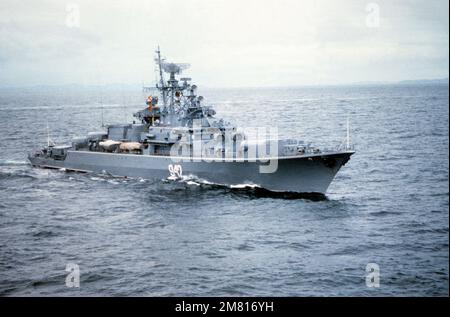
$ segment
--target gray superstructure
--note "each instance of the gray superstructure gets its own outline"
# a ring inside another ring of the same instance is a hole
[[[336,174],[354,152],[348,141],[332,150],[321,150],[299,140],[278,138],[276,129],[246,128],[238,128],[223,120],[215,118],[215,111],[210,107],[203,104],[203,97],[196,95],[197,86],[190,83],[190,78],[176,78],[189,65],[183,64],[169,63],[162,59],[158,48],[156,58],[160,79],[156,87],[160,96],[149,96],[146,101],[146,108],[134,114],[136,120],[132,123],[108,125],[106,131],[90,132],[86,137],[74,139],[70,145],[55,146],[49,143],[42,149],[29,154],[28,158],[33,166],[84,172],[106,173],[117,176],[168,179],[176,180],[190,178],[227,186],[240,185],[258,186],[271,191],[324,194]],[[169,74],[168,81],[164,77],[165,73]]]

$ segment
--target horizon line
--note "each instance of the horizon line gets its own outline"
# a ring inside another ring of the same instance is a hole
[[[399,84],[403,85],[408,84],[449,84],[449,77],[445,77],[441,78],[417,79],[407,79],[392,81],[379,81],[375,80],[371,81],[362,81],[343,83],[316,83],[292,85],[243,85],[235,86],[231,85],[227,86],[202,86],[202,88],[211,89],[236,89],[245,88],[249,89],[254,88],[289,88],[312,87],[348,86],[383,85],[394,85]],[[55,84],[35,84],[13,85],[0,85],[0,89],[22,89],[45,88],[61,88],[65,87],[67,88],[74,87],[78,88],[111,87],[117,86],[130,87],[149,87],[153,88],[155,84],[145,84],[145,82],[137,83],[119,83],[94,84],[77,83]]]

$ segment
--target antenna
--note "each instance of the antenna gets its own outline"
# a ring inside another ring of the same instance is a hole
[[[164,78],[163,75],[163,71],[162,67],[163,61],[161,58],[159,44],[156,52],[157,54],[157,58],[154,60],[156,61],[158,65],[160,78],[160,82],[162,93],[164,107],[166,107],[167,102],[167,98],[165,88]]]
[[[160,53],[160,49],[159,44],[156,51],[157,55],[157,58],[154,60],[158,63],[160,79],[161,88],[164,88],[164,81],[162,69],[162,61]]]
[[[121,91],[122,103],[122,107],[124,119],[125,123],[126,121],[127,114],[126,109],[126,100],[124,91],[124,87],[122,83],[121,86]]]
[[[100,101],[102,105],[101,108],[102,106],[102,129],[105,125],[105,123],[103,121],[103,101]]]
[[[163,62],[162,67],[164,71],[171,74],[171,78],[172,76],[172,74],[179,74],[184,70],[188,68],[189,68],[190,65],[186,63],[169,63]]]
[[[46,126],[47,134],[47,147],[50,147],[50,136],[49,131],[48,118],[47,120]]]
[[[48,117],[46,122],[47,138],[47,147],[53,146],[54,144],[52,140],[51,142],[50,135],[48,120]]]
[[[347,128],[346,143],[346,147],[348,151],[350,148],[350,128],[349,119],[347,116]]]

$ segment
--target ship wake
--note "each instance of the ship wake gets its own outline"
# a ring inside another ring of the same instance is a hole
[[[263,198],[286,199],[305,199],[315,201],[319,201],[328,200],[325,194],[319,193],[309,193],[287,192],[272,191],[268,189],[264,188],[257,184],[250,183],[234,184],[230,185],[218,183],[214,183],[191,174],[192,175],[184,175],[178,179],[168,178],[163,181],[168,182],[173,182],[185,184],[185,185],[198,187],[205,190],[209,190],[220,189],[239,196],[243,196],[253,198]]]

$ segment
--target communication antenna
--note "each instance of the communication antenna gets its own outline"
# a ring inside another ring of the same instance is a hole
[[[47,146],[50,147],[50,138],[49,131],[48,118],[47,120],[46,128],[47,132]]]
[[[54,144],[52,140],[51,142],[50,135],[48,120],[48,117],[46,122],[47,138],[47,147],[53,146]]]
[[[126,115],[127,117],[125,102],[124,88],[122,83],[121,86],[121,90],[122,100],[122,104],[123,112],[124,120],[126,123]]]
[[[350,128],[349,119],[347,116],[347,125],[346,123],[347,128],[346,143],[347,150],[350,149]]]
[[[104,125],[104,113],[103,104],[102,95],[100,96],[101,110],[101,126],[103,129]]]
[[[104,112],[103,95],[103,88],[100,84],[100,95],[101,111],[101,127],[104,127]]]

